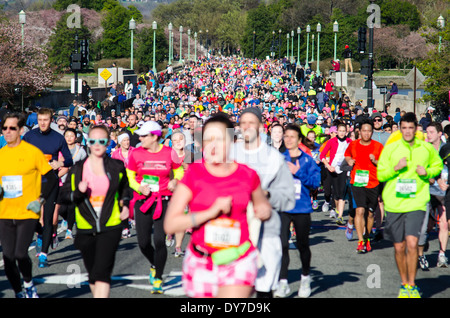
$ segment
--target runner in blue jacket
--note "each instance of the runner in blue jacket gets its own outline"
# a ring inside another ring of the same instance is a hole
[[[310,191],[316,189],[320,186],[321,178],[320,169],[312,157],[300,150],[298,146],[302,136],[300,128],[294,124],[288,124],[285,129],[284,141],[287,149],[284,155],[290,170],[294,178],[295,194],[296,203],[294,209],[280,213],[281,221],[281,237],[283,254],[281,268],[279,285],[275,295],[277,297],[287,297],[290,292],[287,279],[288,275],[289,255],[289,246],[290,224],[293,223],[296,232],[297,244],[302,264],[302,272],[300,285],[298,296],[304,298],[309,297],[311,290],[310,285],[311,279],[309,274],[310,270],[311,254],[309,243],[309,232],[311,225],[311,218],[310,213],[313,212],[310,195]]]

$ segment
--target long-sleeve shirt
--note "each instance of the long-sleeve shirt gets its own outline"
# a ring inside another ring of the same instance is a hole
[[[420,210],[426,210],[426,206],[430,199],[429,179],[438,176],[443,168],[443,163],[438,153],[431,144],[415,137],[414,145],[410,146],[403,138],[385,146],[380,156],[377,167],[377,174],[379,182],[386,182],[382,195],[386,211],[396,213],[402,213]],[[407,161],[407,166],[399,171],[395,171],[395,167],[404,156]],[[423,177],[419,176],[416,171],[418,164],[426,169],[427,175]]]
[[[47,157],[50,162],[52,160],[57,161],[58,159],[60,151],[64,158],[64,167],[69,167],[73,165],[73,162],[71,154],[64,136],[52,129],[50,129],[46,132],[42,132],[39,128],[37,128],[30,131],[24,135],[23,140],[35,146],[41,150]]]

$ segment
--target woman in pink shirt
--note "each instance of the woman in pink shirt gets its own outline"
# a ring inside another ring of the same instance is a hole
[[[208,120],[203,128],[203,160],[191,164],[176,189],[167,213],[164,226],[167,233],[176,233],[193,227],[192,236],[183,261],[183,287],[188,297],[232,297],[243,298],[251,295],[257,272],[256,251],[249,238],[247,219],[247,205],[252,202],[256,216],[262,220],[269,219],[271,212],[271,207],[261,188],[259,178],[255,171],[246,166],[229,160],[228,156],[234,137],[233,123],[224,115],[219,113]],[[183,213],[187,204],[190,210],[188,214]]]
[[[162,277],[167,258],[166,234],[164,231],[163,224],[168,204],[177,183],[181,178],[179,167],[181,162],[174,150],[161,144],[162,130],[161,126],[153,121],[147,121],[134,133],[140,136],[141,146],[132,151],[127,166],[127,173],[130,185],[133,190],[133,199],[130,203],[130,211],[134,211],[134,216],[139,248],[151,265],[149,280],[153,286],[152,293],[163,294],[163,284]],[[173,170],[173,178],[170,177]]]

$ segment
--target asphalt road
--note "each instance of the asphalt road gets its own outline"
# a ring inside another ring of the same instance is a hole
[[[373,251],[362,255],[356,253],[357,240],[355,231],[354,239],[349,241],[345,236],[344,227],[337,226],[327,213],[322,213],[319,206],[319,211],[312,214],[313,221],[310,236],[312,256],[311,270],[312,280],[312,290],[311,299],[355,298],[386,299],[396,298],[400,284],[400,280],[394,259],[393,245],[385,240],[373,244]],[[174,258],[174,247],[170,247],[165,272],[164,295],[153,295],[148,280],[149,264],[138,249],[135,231],[132,229],[132,237],[121,241],[116,257],[110,297],[118,299],[185,299],[181,283],[182,258]],[[73,240],[63,240],[65,232],[61,232],[58,236],[62,239],[58,248],[49,253],[49,268],[38,269],[34,246],[29,247],[33,261],[33,275],[40,298],[93,298],[86,280],[86,272],[79,253],[73,246]],[[421,288],[423,298],[448,298],[450,294],[450,268],[436,268],[439,245],[437,234],[434,230],[430,235],[430,247],[426,254],[430,264],[430,270],[425,272],[419,269],[417,273],[417,285]],[[291,243],[289,273],[289,281],[291,292],[288,298],[293,299],[297,298],[301,269],[299,253]],[[6,278],[3,266],[0,266],[0,298],[13,298],[14,295]],[[188,242],[189,234],[184,238],[183,247]],[[344,220],[348,219],[344,213]]]

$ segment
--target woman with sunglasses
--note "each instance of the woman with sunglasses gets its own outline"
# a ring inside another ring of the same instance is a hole
[[[162,285],[163,285],[162,277],[167,258],[166,235],[164,231],[163,224],[168,204],[177,183],[181,179],[183,170],[179,168],[182,162],[174,150],[160,143],[162,136],[162,128],[157,122],[147,121],[134,133],[140,136],[142,146],[134,150],[130,155],[127,168],[128,178],[130,182],[130,186],[134,191],[133,198],[130,207],[134,215],[139,248],[151,265],[149,279],[152,286],[152,293],[157,294],[163,293]],[[153,235],[154,248],[152,244],[152,231]],[[173,171],[173,179],[170,178]]]
[[[75,164],[70,170],[66,180],[61,190],[60,201],[66,204],[75,204],[77,233],[74,245],[81,252],[84,263],[89,275],[89,284],[94,298],[108,298],[110,291],[111,275],[115,260],[115,255],[122,235],[122,221],[128,217],[130,196],[128,180],[123,162],[110,158],[106,153],[106,149],[109,142],[109,131],[104,125],[92,127],[89,132],[87,142],[89,157]]]
[[[224,113],[210,118],[203,127],[203,151],[204,159],[191,164],[176,189],[165,219],[164,228],[170,235],[193,227],[192,237],[183,262],[183,286],[187,297],[217,297],[242,298],[251,296],[257,273],[257,252],[250,240],[247,219],[247,206],[252,201],[256,217],[265,221],[271,216],[271,206],[263,193],[257,173],[245,165],[228,159],[234,138],[234,126]],[[190,211],[187,215],[184,211],[188,204]]]

